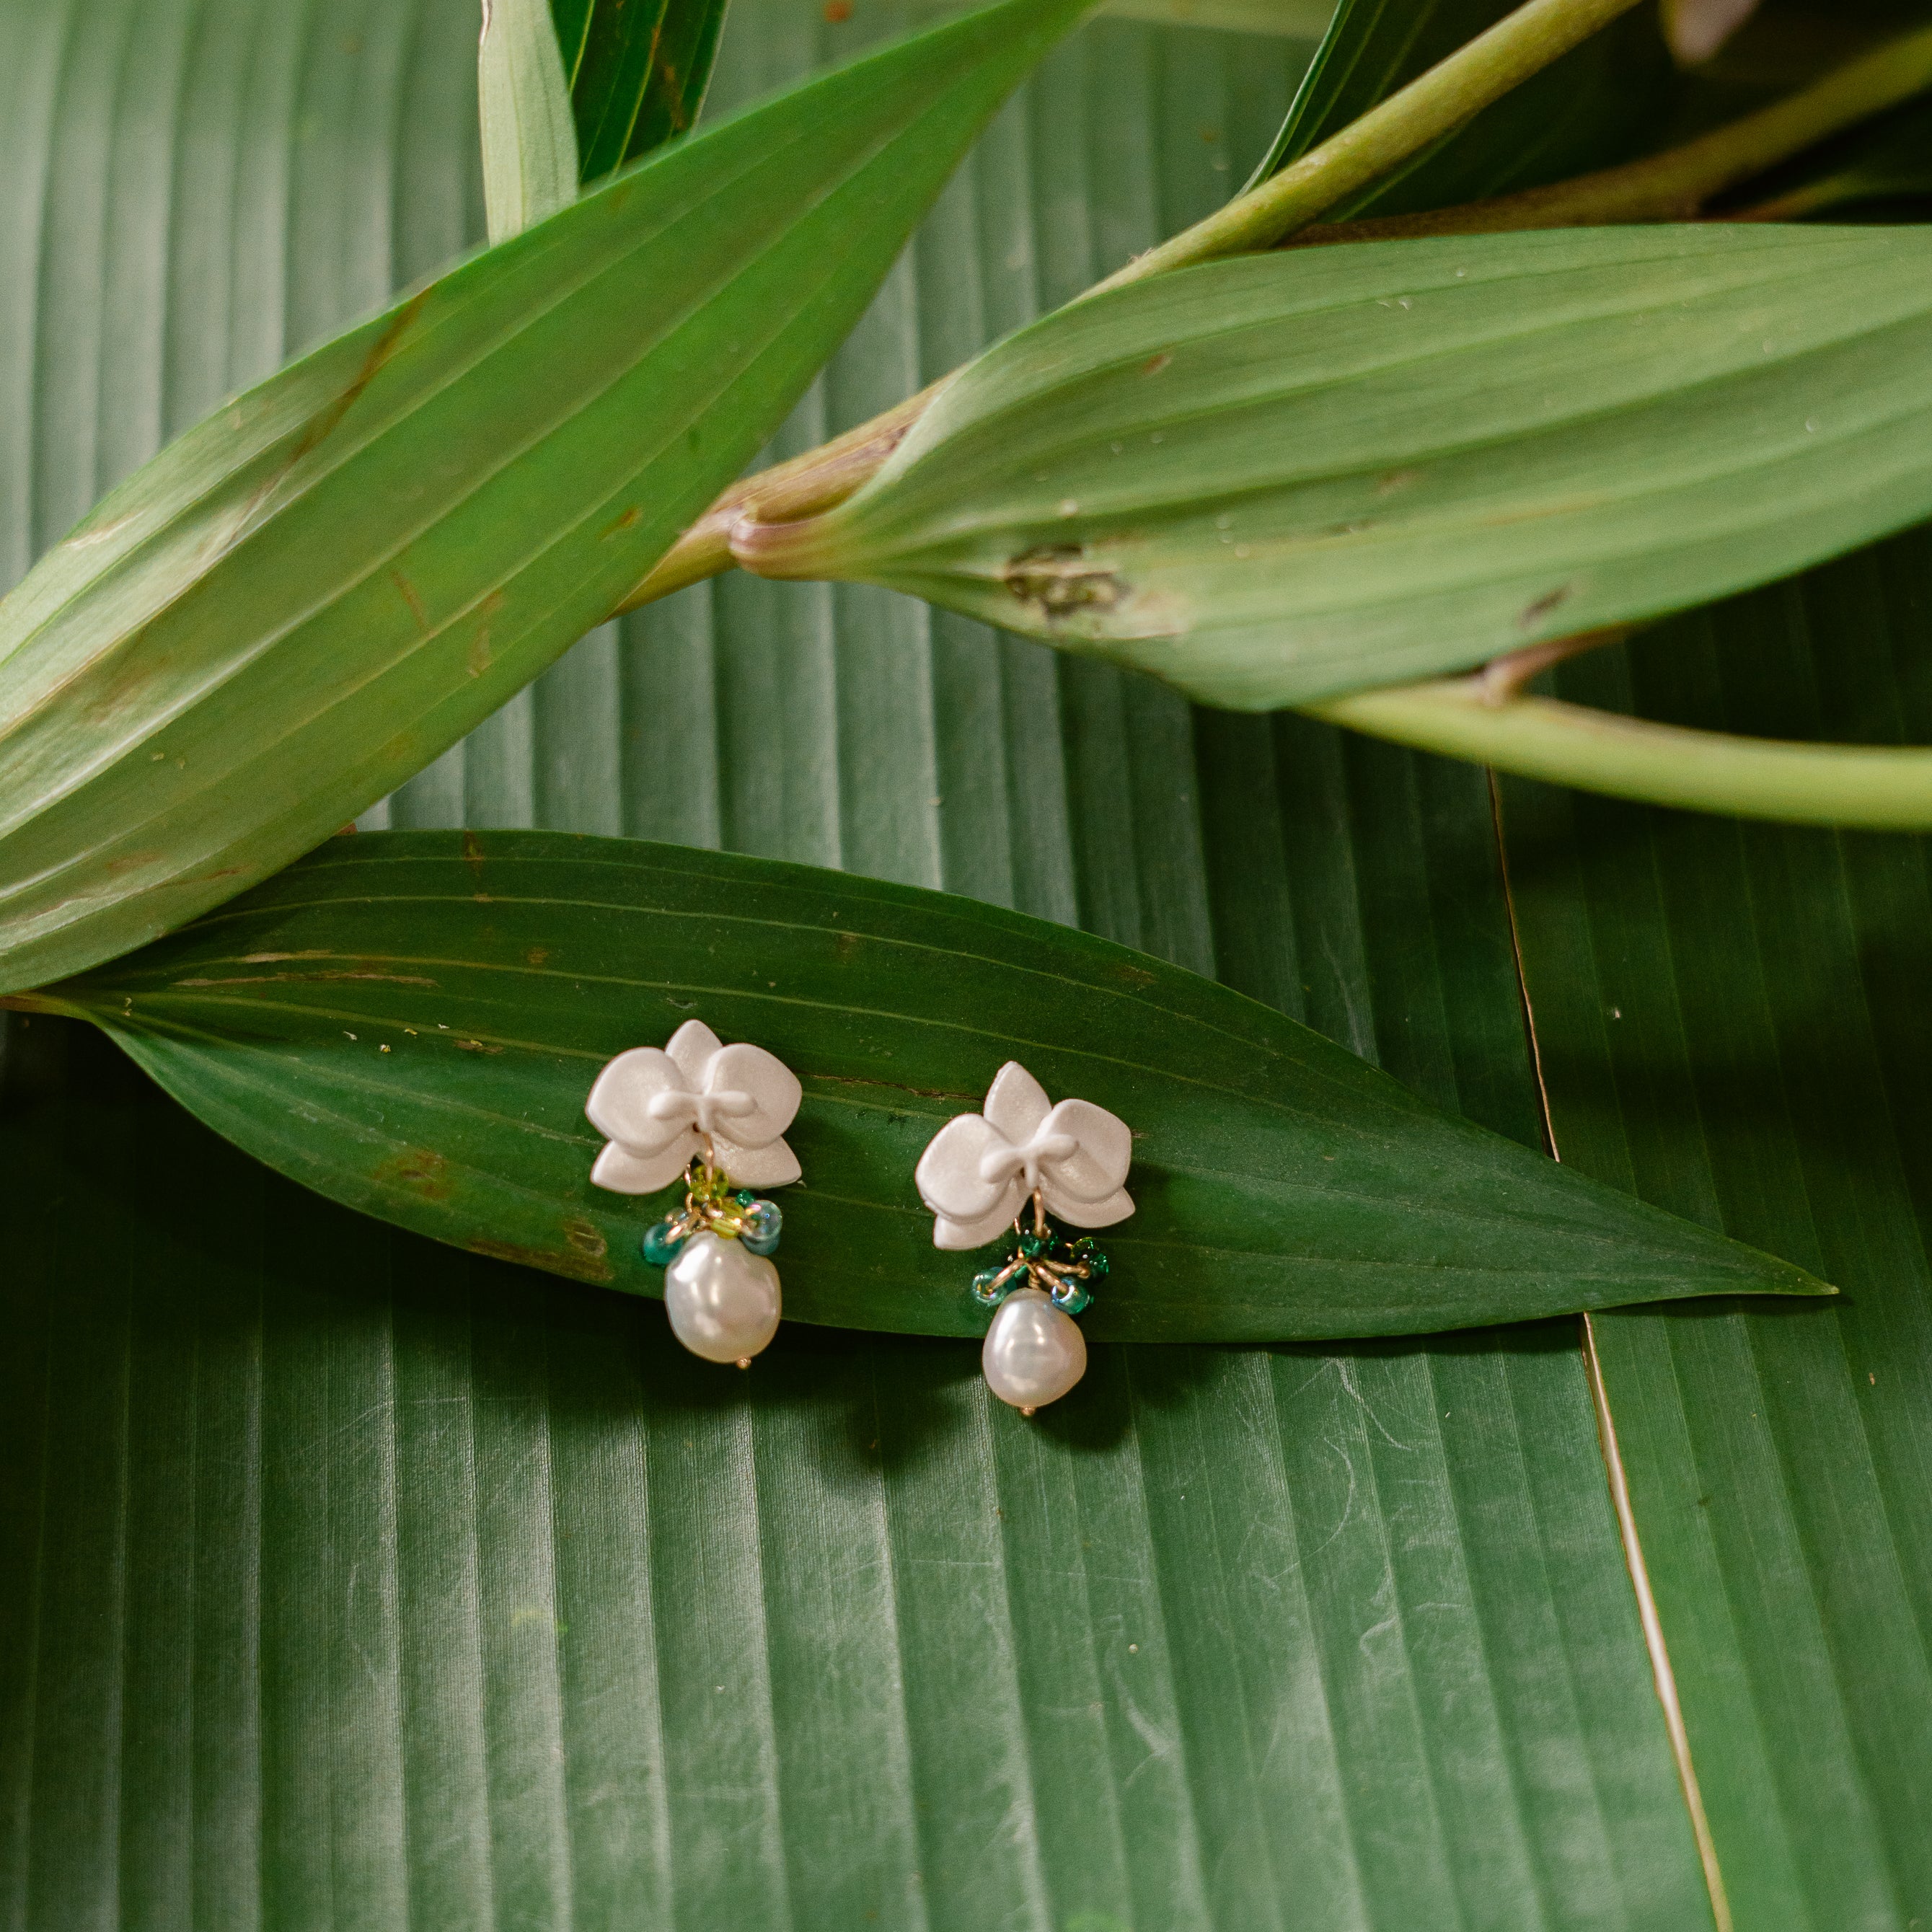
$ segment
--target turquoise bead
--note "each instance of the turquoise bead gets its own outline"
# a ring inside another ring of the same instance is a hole
[[[1070,1316],[1078,1316],[1090,1304],[1091,1295],[1084,1284],[1074,1279],[1063,1279],[1052,1290],[1051,1298],[1054,1306]]]
[[[673,1234],[673,1223],[668,1220],[653,1225],[644,1233],[640,1246],[645,1261],[653,1267],[668,1267],[684,1246],[686,1238]]]
[[[782,1212],[775,1202],[754,1198],[742,1210],[741,1240],[747,1251],[761,1257],[770,1257],[778,1247],[783,1221]]]
[[[1002,1282],[1000,1277],[1004,1271],[1004,1266],[982,1270],[973,1278],[972,1292],[976,1299],[986,1306],[994,1306],[1003,1300],[1011,1282]]]

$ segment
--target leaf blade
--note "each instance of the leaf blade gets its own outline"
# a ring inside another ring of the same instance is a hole
[[[909,1178],[922,1148],[948,1118],[974,1111],[998,1065],[1020,1057],[1053,1094],[1094,1099],[1136,1130],[1136,1216],[1104,1238],[1114,1270],[1086,1322],[1099,1336],[1136,1340],[1292,1340],[1422,1332],[1699,1292],[1828,1292],[1803,1272],[1622,1202],[1508,1141],[1432,1111],[1340,1048],[1213,983],[1081,935],[963,902],[768,863],[619,842],[475,834],[366,836],[329,848],[172,941],[48,996],[108,1028],[164,1085],[250,1150],[334,1197],[469,1248],[640,1293],[661,1292],[638,1244],[676,1192],[634,1203],[589,1185],[598,1138],[581,1114],[596,1072],[627,1047],[658,1044],[688,1016],[773,1050],[805,1081],[807,1100],[788,1137],[808,1178],[788,1200],[788,1306],[800,1318],[844,1326],[976,1335],[986,1323],[961,1257],[938,1252]]]
[[[709,495],[747,459],[855,316],[972,134],[1030,62],[1080,10],[1080,0],[1014,14],[1011,0],[818,81],[651,161],[310,356],[189,434],[119,489],[10,597],[0,617],[0,725],[10,758],[0,832],[0,983],[26,986],[167,928],[312,845],[482,719],[608,610]]]
[[[1541,639],[1640,620],[1770,578],[1907,523],[1932,507],[1912,373],[1932,356],[1932,313],[1922,294],[1932,230],[1655,227],[1369,244],[1215,263],[1117,291],[1037,323],[964,372],[868,484],[841,508],[797,524],[745,526],[734,546],[752,567],[777,575],[845,576],[884,584],[1160,675],[1203,701],[1261,710],[1464,669]]]
[[[575,198],[579,177],[578,146],[572,122],[569,95],[548,0],[484,0],[484,22],[478,52],[479,118],[489,240],[497,243],[568,206]]]
[[[593,0],[582,21],[579,53],[572,75],[571,100],[582,158],[581,178],[587,184],[688,132],[696,123],[710,76],[726,11],[726,0],[656,0],[648,6]]]

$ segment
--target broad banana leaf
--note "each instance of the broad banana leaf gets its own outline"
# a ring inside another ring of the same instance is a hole
[[[152,1924],[889,1927],[1216,1932],[1451,1925],[1692,1928],[1708,1910],[1604,1483],[1574,1324],[1333,1352],[1100,1348],[1081,1400],[1024,1424],[984,1396],[971,1345],[792,1332],[750,1378],[695,1379],[650,1306],[454,1254],[334,1208],[223,1149],[82,1031],[16,1017],[8,1046],[4,1636],[4,1910],[36,1932],[142,1911]],[[976,894],[1156,952],[1306,1019],[1438,1103],[1534,1144],[1540,1128],[1482,777],[1300,722],[1192,713],[1167,692],[874,593],[734,580],[601,632],[390,803],[394,823],[532,824],[728,845]],[[474,195],[474,11],[454,0],[334,10],[148,0],[4,0],[7,169],[1,369],[38,371],[45,405],[0,416],[15,572],[170,427],[460,245]],[[1106,22],[1068,46],[994,128],[783,446],[880,406],[1216,202],[1267,146],[1294,79],[1282,44]],[[819,0],[739,0],[716,92],[729,105],[896,21],[884,4],[830,23]],[[115,335],[104,365],[84,333],[104,314]],[[165,260],[106,240],[163,233]]]
[[[1817,1320],[1781,1323],[1736,1307],[1620,1312],[1594,1320],[1594,1342],[1734,1923],[1741,1928],[1910,1928],[1932,1911],[1932,1682],[1924,1634],[1932,1614],[1932,1501],[1921,1474],[1932,1459],[1932,1122],[1925,989],[1932,968],[1932,849],[1924,838],[1770,829],[1623,806],[1511,781],[1502,788],[1510,875],[1552,1130],[1563,1160],[1635,1193],[1832,1271],[1846,1293]],[[1924,645],[1932,593],[1932,537],[1923,530],[1660,630],[1639,646],[1566,670],[1559,688],[1580,700],[1708,727],[1786,735],[1925,740],[1932,734],[1932,667]]]

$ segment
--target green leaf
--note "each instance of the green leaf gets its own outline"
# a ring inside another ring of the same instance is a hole
[[[202,422],[113,492],[0,608],[0,733],[8,761],[0,803],[0,988],[29,986],[126,950],[287,863],[484,719],[614,605],[715,490],[742,466],[848,330],[973,134],[1083,2],[1006,0],[800,88],[661,156],[328,344]]]
[[[483,0],[483,25],[478,53],[478,88],[484,187],[490,241],[498,243],[569,206],[576,197],[579,176],[577,140],[572,128],[570,96],[547,0]]]
[[[1828,1292],[1802,1271],[1627,1203],[1510,1141],[1432,1110],[1354,1056],[1268,1008],[1143,954],[973,902],[683,848],[525,834],[419,834],[339,842],[172,938],[45,996],[53,1010],[95,1019],[183,1102],[240,1146],[331,1197],[463,1246],[640,1294],[662,1292],[640,1238],[682,1199],[676,1190],[638,1202],[590,1185],[599,1137],[582,1112],[596,1071],[628,1047],[658,1045],[688,1017],[767,1048],[800,1075],[806,1098],[788,1138],[806,1178],[785,1196],[787,1312],[804,1320],[914,1333],[980,1335],[987,1316],[970,1291],[979,1262],[936,1250],[911,1178],[921,1150],[949,1118],[976,1111],[1000,1065],[1019,1057],[1052,1094],[1095,1100],[1135,1130],[1134,1216],[1102,1238],[1114,1268],[1084,1323],[1098,1336],[1135,1341],[1293,1340],[1428,1332],[1689,1294]]]
[[[1923,1828],[1932,1777],[1932,1679],[1923,1635],[1932,1606],[1932,1495],[1919,1474],[1932,1454],[1931,1052],[1924,992],[1932,969],[1932,850],[1924,840],[1749,827],[1509,783],[1502,788],[1510,874],[1554,1134],[1565,1163],[1830,1272],[1843,1300],[1783,1321],[1742,1308],[1623,1312],[1594,1321],[1598,1348],[1706,1810],[1740,1932],[1908,1927],[1932,1905],[1932,1846]],[[1560,674],[1566,697],[1734,732],[1932,737],[1932,669],[1920,644],[1932,578],[1932,537],[1922,530],[1774,588],[1671,624],[1631,649],[1580,661]]]
[[[734,550],[766,574],[847,577],[884,584],[1159,675],[1205,701],[1257,710],[1467,668],[1540,640],[1647,618],[1788,572],[1932,512],[1924,392],[1932,368],[1932,230],[1664,226],[1371,243],[1214,263],[1120,289],[1046,320],[988,352],[952,384],[867,487],[836,510],[797,524],[741,526]]]
[[[1708,1912],[1604,1484],[1574,1322],[1340,1350],[1096,1348],[1080,1400],[1024,1424],[984,1396],[970,1345],[789,1328],[749,1375],[694,1376],[649,1304],[420,1242],[283,1182],[200,1127],[89,1028],[14,1015],[0,1116],[6,1351],[0,1362],[0,1780],[9,1796],[0,1896],[32,1932],[124,1917],[302,1928],[619,1924],[758,1932],[898,1924],[1164,1932],[1402,1932],[1458,1924],[1688,1930]],[[732,578],[602,629],[383,808],[398,823],[544,824],[730,844],[995,897],[1214,973],[1374,1058],[1432,1102],[1534,1142],[1538,1114],[1482,774],[1286,717],[1196,713],[1159,686],[877,593]],[[271,0],[0,0],[0,556],[14,574],[163,433],[456,247],[476,154],[470,0],[394,0],[338,36]],[[1294,73],[1286,47],[1106,21],[1052,57],[942,198],[908,261],[784,434],[787,450],[856,420],[1212,206],[1279,122]],[[867,0],[835,32],[812,0],[740,0],[713,99],[734,105],[899,16]]]
[[[1649,143],[1667,117],[1673,71],[1657,9],[1646,8],[1622,17],[1490,108],[1394,178],[1383,181],[1333,215],[1404,214],[1543,184],[1628,158]],[[1279,134],[1252,178],[1257,182],[1278,172],[1512,11],[1510,0],[1341,0]]]
[[[590,182],[692,130],[705,96],[726,10],[726,0],[549,0],[567,71],[583,181]]]

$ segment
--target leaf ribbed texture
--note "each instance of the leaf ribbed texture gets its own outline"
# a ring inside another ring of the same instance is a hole
[[[84,1926],[841,1928],[1163,1932],[1697,1927],[1706,1910],[1609,1511],[1572,1326],[1342,1354],[1096,1349],[1087,1408],[1022,1425],[984,1398],[968,1346],[788,1334],[749,1378],[699,1375],[638,1304],[454,1256],[315,1202],[154,1104],[113,1049],[46,1021],[15,1022],[8,1061],[6,1388],[0,1922],[46,1932]],[[1376,1059],[1433,1101],[1533,1142],[1537,1120],[1480,777],[1299,723],[1191,714],[1168,693],[874,594],[736,580],[602,631],[394,801],[398,820],[548,824],[687,838],[955,887],[1080,924],[1221,976]],[[14,574],[170,426],[454,249],[476,213],[469,7],[5,0],[4,260],[32,267],[0,279],[0,542]],[[1279,123],[1291,78],[1276,46],[1108,25],[1068,46],[997,126],[788,440],[890,400],[1216,201]],[[738,0],[718,93],[734,99],[844,49],[815,0]],[[38,344],[44,407],[21,401]]]
[[[1640,1526],[1737,1925],[1745,1932],[1904,1931],[1932,1913],[1932,1846],[1924,1828],[1932,1784],[1932,1502],[1922,1473],[1932,1462],[1932,1192],[1925,990],[1932,964],[1932,848],[1924,838],[1782,830],[1647,810],[1512,782],[1504,787],[1508,850],[1555,1134],[1564,1159],[1639,1195],[1832,1271],[1844,1300],[1792,1321],[1726,1307],[1604,1316],[1594,1327]],[[1633,650],[1582,661],[1562,674],[1564,696],[1702,727],[1774,736],[1924,741],[1932,734],[1932,682],[1924,644],[1932,591],[1932,538],[1922,531],[1660,630]]]
[[[548,0],[568,76],[582,178],[589,182],[691,130],[706,92],[727,0]]]
[[[1932,376],[1932,227],[1830,228],[1652,225],[1439,238],[1280,252],[1202,266],[1109,291],[1001,344],[951,384],[862,491],[818,518],[742,531],[734,547],[760,572],[880,583],[1157,675],[1205,701],[1260,710],[1471,668],[1531,644],[1655,616],[1772,578],[1916,521],[1932,508],[1925,391]]]

